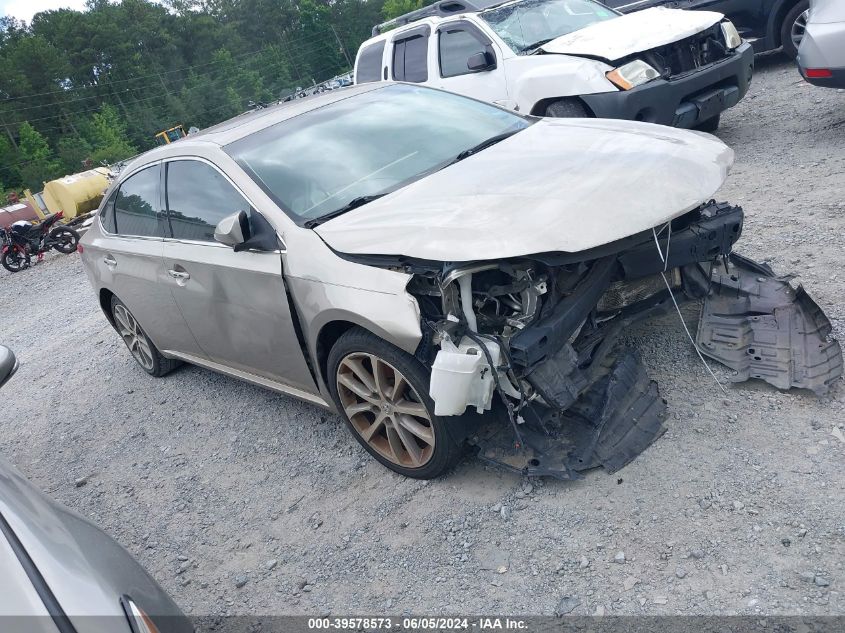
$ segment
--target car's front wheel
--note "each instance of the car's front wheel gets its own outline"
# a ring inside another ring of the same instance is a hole
[[[809,15],[809,0],[800,0],[785,16],[781,29],[781,37],[783,52],[792,59],[796,58],[798,53],[798,49],[806,31],[807,23]]]
[[[125,305],[118,298],[113,296],[111,303],[112,314],[114,325],[136,362],[148,373],[155,377],[162,377],[180,365],[181,361],[165,358],[147,336],[134,316]]]
[[[545,113],[545,117],[562,118],[585,118],[590,116],[585,106],[578,99],[572,98],[566,98],[551,103],[546,106]]]
[[[718,130],[720,123],[720,119],[721,115],[717,115],[702,122],[695,127],[696,130],[710,133],[714,133]]]
[[[380,463],[402,475],[423,479],[435,478],[450,469],[460,458],[463,438],[461,417],[442,418],[435,416],[433,402],[428,394],[429,374],[420,361],[362,328],[352,328],[339,338],[330,352],[327,369],[329,386],[338,409],[358,442]]]

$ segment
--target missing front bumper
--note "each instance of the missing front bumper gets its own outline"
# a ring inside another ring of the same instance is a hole
[[[578,479],[583,471],[600,466],[612,473],[627,465],[663,434],[668,408],[635,352],[617,347],[618,336],[633,322],[668,310],[670,306],[665,302],[651,302],[647,309],[579,337],[537,365],[527,377],[543,403],[526,406],[520,431],[524,445],[515,446],[513,433],[507,422],[492,424],[472,440],[483,460],[529,476],[551,476],[561,479]],[[807,388],[822,396],[843,373],[843,359],[839,343],[830,337],[832,326],[822,311],[800,286],[793,288],[787,278],[777,278],[768,267],[733,253],[725,267],[713,264],[709,274],[699,265],[685,267],[676,297],[677,301],[704,299],[696,342],[701,352],[736,371],[735,382],[757,377],[780,389]]]

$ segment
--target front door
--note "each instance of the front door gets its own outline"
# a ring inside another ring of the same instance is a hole
[[[207,162],[194,159],[178,159],[166,163],[165,206],[172,238],[164,240],[163,261],[172,294],[197,342],[211,360],[232,368],[267,378],[313,393],[317,391],[294,328],[283,277],[281,249],[269,252],[250,250],[238,252],[213,240],[214,227],[222,218],[238,211],[246,211],[254,227],[270,227],[267,223],[221,171]]]
[[[506,106],[508,102],[507,82],[501,53],[496,46],[483,32],[470,22],[459,20],[440,25],[433,36],[437,54],[437,71],[440,79],[436,85],[442,89],[499,105]],[[485,55],[490,65],[486,70],[470,70],[467,65],[470,58],[479,54]]]

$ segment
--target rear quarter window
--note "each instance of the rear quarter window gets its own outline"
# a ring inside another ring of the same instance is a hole
[[[362,48],[359,56],[355,79],[356,83],[364,83],[378,81],[382,80],[382,62],[385,45],[385,41],[381,41]]]

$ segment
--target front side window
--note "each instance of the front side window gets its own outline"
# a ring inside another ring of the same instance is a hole
[[[262,129],[224,148],[272,199],[292,217],[303,222],[339,212],[357,199],[385,194],[447,166],[462,152],[495,137],[520,131],[530,125],[530,121],[519,115],[476,100],[419,86],[390,84],[383,87],[342,99]]]
[[[121,235],[140,236],[152,236],[161,237],[158,209],[159,205],[159,180],[160,176],[159,165],[154,165],[137,172],[128,178],[120,185],[114,204],[113,222],[114,232]]]
[[[468,69],[467,62],[471,56],[480,53],[491,52],[489,46],[478,38],[475,33],[465,28],[457,27],[452,29],[443,29],[439,35],[439,53],[441,73],[441,77],[451,77],[475,72]]]
[[[576,31],[594,23],[618,17],[618,13],[593,0],[516,0],[516,1],[483,11],[480,15],[512,50],[519,54],[528,54],[549,41]]]
[[[356,72],[356,83],[364,83],[378,81],[382,79],[382,60],[385,43],[383,40],[363,48],[359,56]]]
[[[408,38],[395,41],[393,55],[393,76],[395,80],[419,83],[428,81],[427,58],[428,42],[429,38],[427,34],[419,34]]]
[[[194,160],[179,160],[166,163],[166,197],[165,202],[173,238],[177,239],[213,242],[215,226],[224,217],[240,211],[250,212],[250,205],[222,174],[208,164]]]

